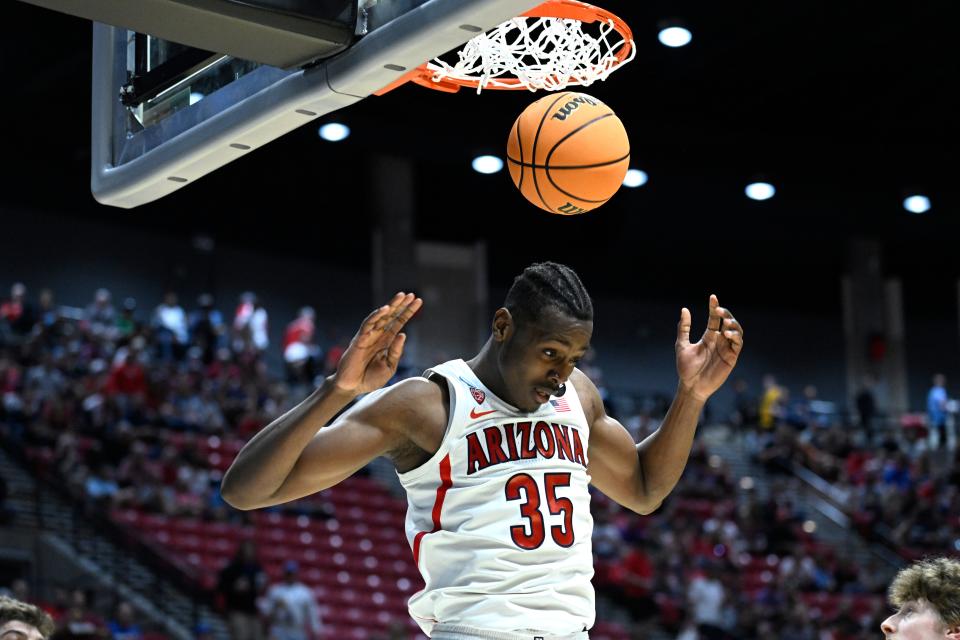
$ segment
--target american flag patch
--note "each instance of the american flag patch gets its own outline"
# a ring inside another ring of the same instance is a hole
[[[554,407],[557,412],[569,412],[570,410],[569,404],[567,402],[564,398],[560,398],[556,399],[552,399],[548,402]]]

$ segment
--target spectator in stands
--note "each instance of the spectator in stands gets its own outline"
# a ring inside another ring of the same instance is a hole
[[[82,589],[74,589],[71,594],[70,605],[67,609],[60,624],[72,635],[89,636],[101,635],[105,628],[104,621],[89,608],[87,593]]]
[[[789,471],[791,462],[796,454],[797,446],[797,440],[795,432],[788,425],[782,424],[776,428],[774,433],[765,438],[761,449],[756,455],[756,459],[763,464],[769,473],[781,473]]]
[[[226,336],[226,326],[222,315],[219,310],[215,309],[213,296],[208,293],[203,293],[198,298],[198,308],[191,313],[189,326],[191,342],[202,351],[202,361],[207,365],[213,362],[217,350],[225,346]]]
[[[47,288],[43,288],[40,293],[38,302],[39,302],[37,314],[38,322],[43,329],[48,329],[54,325],[60,318],[60,308],[55,304],[53,291]]]
[[[95,292],[94,299],[86,308],[84,317],[93,335],[110,339],[114,338],[116,333],[116,317],[115,310],[112,304],[112,297],[109,289],[101,288]]]
[[[283,356],[286,364],[288,381],[292,383],[298,382],[312,384],[317,373],[317,364],[321,356],[320,349],[315,342],[315,310],[310,306],[301,308],[296,319],[290,322],[286,329],[283,341]]]
[[[933,449],[946,444],[946,428],[947,414],[946,407],[948,398],[945,386],[946,380],[945,375],[937,373],[933,377],[933,382],[927,396],[927,413],[930,442]]]
[[[734,396],[733,409],[731,416],[731,422],[734,428],[748,430],[755,427],[758,419],[757,402],[750,392],[748,383],[743,378],[739,378],[733,381]]]
[[[32,330],[34,322],[34,311],[32,306],[26,299],[26,286],[22,283],[18,282],[12,285],[10,299],[0,304],[0,337],[9,332],[13,341],[18,342]]]
[[[724,629],[724,608],[727,598],[724,586],[720,579],[721,572],[720,567],[711,562],[707,562],[703,572],[697,575],[690,581],[687,594],[689,606],[701,640],[722,640],[728,637]]]
[[[948,417],[947,409],[948,397],[945,386],[947,381],[943,374],[938,373],[933,376],[933,383],[927,395],[927,411],[929,434],[931,449],[947,445],[947,434],[946,430]]]
[[[655,615],[658,609],[654,597],[654,567],[651,556],[652,549],[639,546],[624,546],[620,548],[623,554],[620,561],[611,565],[608,574],[609,581],[617,589],[613,594],[615,600],[631,613],[634,623],[642,623]]]
[[[218,581],[218,589],[223,598],[232,640],[261,640],[263,635],[257,607],[257,598],[265,584],[266,576],[256,556],[256,550],[252,540],[247,539],[241,543],[233,560],[221,571]]]
[[[880,625],[882,631],[889,640],[960,640],[960,561],[941,557],[917,562],[899,572],[889,588],[889,602],[899,610]]]
[[[855,402],[858,418],[858,424],[863,429],[867,444],[872,443],[874,438],[875,421],[877,414],[877,406],[875,392],[874,393],[875,383],[873,377],[868,375],[863,378],[860,389],[855,398]]]
[[[251,350],[262,352],[266,350],[269,345],[268,328],[268,313],[255,294],[251,292],[246,292],[241,295],[240,303],[235,312],[233,325],[235,336],[234,350],[239,352]]]
[[[43,354],[42,360],[27,370],[25,376],[25,386],[37,390],[42,398],[46,400],[52,400],[58,397],[65,389],[67,382],[66,377],[58,367],[55,358],[51,353]]]
[[[594,511],[594,526],[592,538],[592,547],[595,558],[601,561],[612,561],[621,557],[624,544],[622,534],[619,527],[612,520],[611,513],[612,507],[607,503]]]
[[[766,374],[763,379],[763,383],[764,391],[761,399],[759,411],[759,424],[761,428],[768,431],[773,429],[776,423],[783,415],[783,405],[786,400],[786,394],[784,389],[778,385],[774,376],[770,374]]]
[[[110,465],[102,464],[98,469],[87,476],[85,483],[85,492],[87,497],[91,499],[94,503],[102,503],[102,506],[110,506],[112,500],[119,490],[118,484],[115,479],[115,471]]]
[[[33,605],[4,596],[0,596],[0,640],[48,640],[56,628],[50,616]]]
[[[107,627],[112,636],[112,640],[142,640],[143,636],[143,632],[135,620],[135,612],[131,604],[122,600],[116,608],[115,617],[109,621]]]
[[[147,389],[146,371],[142,364],[137,360],[137,354],[133,351],[128,349],[124,351],[122,362],[112,369],[104,387],[105,394],[113,400],[124,417],[129,417],[129,411],[134,405],[142,404],[146,397]]]
[[[118,337],[122,339],[132,336],[139,328],[139,324],[135,317],[137,306],[136,298],[128,297],[123,300],[120,313],[116,318],[116,329]]]
[[[194,640],[214,640],[215,636],[212,626],[206,622],[200,622],[193,628]]]
[[[263,601],[262,609],[269,622],[269,640],[306,640],[319,638],[323,628],[317,603],[313,591],[298,579],[299,566],[295,561],[288,561],[284,566],[284,580],[270,587]]]
[[[176,293],[170,291],[165,294],[164,300],[155,310],[152,323],[154,328],[158,347],[158,355],[163,361],[180,360],[184,353],[189,337],[186,314],[178,302]]]

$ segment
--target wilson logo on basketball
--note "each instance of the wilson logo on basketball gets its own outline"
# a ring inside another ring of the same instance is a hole
[[[581,104],[588,104],[592,106],[596,106],[597,102],[583,95],[580,95],[565,104],[556,112],[551,117],[554,119],[564,121],[571,113],[579,108]]]
[[[586,212],[588,210],[576,206],[571,203],[567,202],[564,206],[558,207],[557,211],[562,214],[569,215],[576,215],[581,214]]]

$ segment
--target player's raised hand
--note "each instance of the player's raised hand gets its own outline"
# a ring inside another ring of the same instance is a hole
[[[696,343],[690,344],[690,333],[692,320],[690,312],[687,308],[682,308],[675,347],[678,372],[682,386],[698,397],[705,400],[721,386],[735,366],[743,345],[743,329],[729,310],[719,306],[719,301],[715,295],[711,295],[709,301],[709,313],[707,327],[701,339]]]
[[[373,311],[364,321],[340,360],[337,371],[333,376],[333,381],[337,389],[357,395],[378,389],[389,381],[396,371],[407,335],[400,331],[422,305],[423,300],[410,293],[397,292],[389,303]]]

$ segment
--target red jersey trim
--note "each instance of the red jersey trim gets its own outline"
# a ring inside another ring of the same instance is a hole
[[[415,564],[419,565],[420,544],[423,537],[429,533],[433,533],[440,530],[441,526],[441,515],[443,503],[448,489],[452,486],[450,457],[449,453],[439,462],[439,467],[441,483],[437,489],[437,493],[432,512],[433,529],[429,532],[423,531],[417,533],[414,540],[413,547],[413,552]]]

